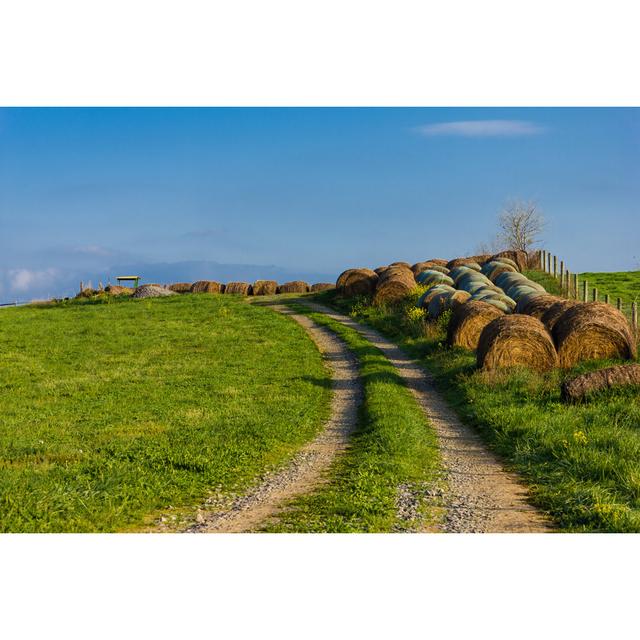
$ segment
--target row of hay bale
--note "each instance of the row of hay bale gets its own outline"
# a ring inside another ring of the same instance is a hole
[[[637,346],[634,334],[625,316],[612,306],[598,302],[581,303],[560,299],[551,301],[549,296],[545,301],[544,309],[539,296],[519,313],[507,315],[497,308],[482,301],[475,301],[461,306],[454,311],[448,326],[447,344],[477,351],[477,362],[479,367],[488,370],[522,365],[541,371],[546,371],[558,366],[565,368],[574,367],[579,361],[598,359],[635,359],[637,355]]]
[[[247,282],[230,282],[226,284],[208,280],[201,280],[193,283],[183,282],[174,283],[166,286],[152,283],[139,286],[135,289],[113,285],[106,287],[105,292],[111,295],[133,295],[133,297],[147,297],[164,296],[174,294],[193,293],[236,294],[248,296],[257,296],[290,293],[298,293],[317,292],[335,288],[333,284],[327,283],[318,283],[311,285],[302,281],[291,281],[280,285],[274,280],[258,280],[252,284]],[[100,292],[85,289],[79,296],[89,297]]]

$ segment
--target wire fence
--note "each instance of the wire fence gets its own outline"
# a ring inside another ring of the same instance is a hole
[[[545,250],[539,250],[539,256],[540,262],[539,266],[541,270],[557,279],[564,295],[569,298],[584,302],[593,301],[602,301],[606,303],[615,305],[617,309],[629,317],[634,330],[638,332],[638,304],[635,300],[630,303],[626,303],[618,296],[614,302],[608,293],[603,294],[601,298],[598,288],[590,285],[587,279],[580,279],[578,274],[570,271],[563,260]]]

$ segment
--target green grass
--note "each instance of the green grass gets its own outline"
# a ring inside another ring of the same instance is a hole
[[[212,491],[237,491],[247,487],[259,474],[286,461],[298,448],[313,437],[329,413],[328,373],[317,350],[300,326],[285,317],[234,298],[201,294],[149,300],[90,301],[52,306],[0,310],[0,388],[2,395],[0,419],[0,531],[18,532],[135,530],[149,525],[160,510],[194,507]]]
[[[631,303],[635,301],[640,303],[640,271],[634,271],[630,272],[613,272],[609,273],[603,272],[598,273],[592,272],[586,272],[579,275],[579,282],[587,281],[590,294],[594,286],[599,289],[599,298],[603,300],[605,294],[609,293],[611,303],[615,304],[618,297],[622,299],[625,311],[629,312]]]
[[[332,467],[329,483],[316,492],[296,500],[275,525],[265,528],[270,531],[303,532],[382,532],[406,530],[435,520],[436,509],[426,507],[426,501],[414,520],[401,520],[398,516],[396,502],[400,485],[404,485],[418,497],[439,484],[440,460],[435,432],[429,428],[424,415],[393,366],[378,349],[352,329],[321,314],[311,312],[308,308],[292,305],[319,324],[327,327],[338,335],[358,358],[364,394],[357,430],[347,452]]]
[[[377,309],[367,306],[366,300],[342,301],[330,292],[319,296],[321,300],[343,310],[354,309],[354,317],[383,331],[416,357],[434,374],[439,388],[464,421],[475,426],[491,448],[498,452],[510,467],[519,472],[529,485],[535,502],[550,513],[560,528],[567,531],[640,532],[640,395],[637,388],[602,392],[583,405],[567,406],[560,400],[560,383],[564,377],[610,364],[606,362],[590,362],[568,372],[555,371],[547,375],[521,370],[490,376],[476,371],[474,353],[445,347],[443,327],[422,326],[407,316],[405,308]]]

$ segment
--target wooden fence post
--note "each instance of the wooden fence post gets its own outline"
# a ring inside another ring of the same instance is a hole
[[[548,251],[547,254],[547,273],[551,273],[551,255]]]
[[[560,263],[560,277],[561,285],[564,286],[564,274],[565,272],[564,261],[561,260]]]
[[[617,299],[617,309],[622,312],[622,300],[619,296]]]
[[[539,257],[539,262],[541,270],[544,271],[544,258],[545,252],[544,250],[540,250]]]
[[[574,297],[577,301],[579,296],[578,285],[578,274],[576,273],[574,274],[573,275],[573,289]]]
[[[84,289],[83,286],[83,281],[80,281],[80,293],[82,293]]]
[[[610,304],[610,297],[608,293],[604,295],[604,301],[606,304]]]
[[[586,302],[588,301],[588,282],[586,279],[583,283],[583,301]]]
[[[634,301],[632,304],[632,324],[633,328],[637,336],[638,326],[638,321],[637,302]]]
[[[598,300],[598,289],[595,287],[594,286],[592,293],[592,300],[595,302],[599,301]]]

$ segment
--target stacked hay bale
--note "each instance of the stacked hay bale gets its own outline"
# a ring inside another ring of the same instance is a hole
[[[553,335],[558,351],[560,366],[564,368],[571,367],[584,360],[601,359],[635,359],[637,355],[637,346],[633,332],[625,316],[611,305],[599,302],[590,302],[571,306],[557,319],[553,328]]]
[[[336,285],[329,283],[316,283],[312,285],[311,284],[310,291],[313,292],[317,292],[334,289]]]
[[[409,266],[397,265],[390,265],[389,268],[382,272],[379,276],[373,300],[375,305],[391,304],[400,300],[412,291],[416,287],[416,282],[412,271]]]
[[[139,299],[144,298],[163,297],[177,295],[175,291],[157,284],[145,284],[136,288],[132,295],[132,298]]]
[[[168,286],[168,289],[176,293],[190,293],[191,291],[192,283],[180,282],[178,283],[174,283]]]
[[[411,269],[415,277],[421,272],[425,270],[430,269],[440,271],[447,274],[449,270],[446,267],[446,261],[437,259],[430,260],[419,262],[411,266]]]
[[[252,286],[253,295],[255,296],[272,295],[276,294],[278,285],[276,281],[272,280],[256,280]]]
[[[540,320],[548,309],[555,304],[563,300],[557,296],[546,294],[537,295],[538,291],[534,293],[523,296],[519,299],[516,308],[516,313],[532,316]]]
[[[246,282],[230,282],[225,285],[224,294],[237,294],[247,296],[252,295],[252,285]]]
[[[450,261],[445,266],[450,270],[458,266],[466,266],[477,271],[481,271],[481,265],[476,261],[474,257],[465,258],[464,257],[460,258],[457,258]]]
[[[307,282],[301,281],[291,281],[283,284],[278,287],[277,292],[278,294],[293,293],[307,293],[309,290],[309,286]]]
[[[558,355],[551,336],[541,321],[533,317],[519,314],[500,317],[490,322],[483,330],[478,341],[477,356],[477,366],[486,371],[524,366],[544,373],[558,365]]]
[[[520,272],[528,268],[529,258],[527,252],[520,250],[506,250],[495,254],[488,259],[492,261],[499,261],[506,258],[512,261]]]
[[[191,286],[191,293],[208,293],[217,294],[221,293],[221,284],[215,281],[202,280],[194,282]]]
[[[110,295],[132,295],[134,291],[134,288],[117,285],[108,285],[104,290]]]
[[[336,290],[341,294],[349,297],[359,295],[370,295],[374,293],[379,277],[376,272],[366,268],[356,268],[354,269],[348,269],[340,274],[336,282]]]
[[[504,312],[494,306],[481,301],[470,301],[465,304],[461,305],[453,311],[448,327],[447,334],[447,344],[451,346],[459,346],[471,350],[477,349],[479,339],[483,330],[490,322],[504,315]]]
[[[460,290],[452,291],[440,291],[431,296],[427,305],[427,310],[429,318],[436,319],[445,312],[450,310],[454,310],[463,305],[469,300],[471,296],[468,292]]]
[[[416,283],[426,286],[433,286],[437,284],[447,284],[450,286],[454,286],[454,280],[442,272],[434,270],[424,270],[415,277]]]
[[[640,364],[629,364],[625,365],[619,365],[583,374],[563,383],[561,387],[561,397],[566,402],[579,402],[587,398],[589,394],[606,389],[625,386],[640,386]]]
[[[578,301],[566,299],[560,299],[549,307],[544,313],[541,318],[541,320],[548,330],[548,331],[552,332],[557,321],[567,309],[580,304]]]

